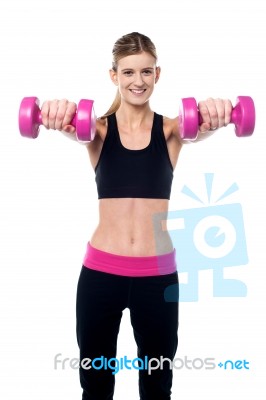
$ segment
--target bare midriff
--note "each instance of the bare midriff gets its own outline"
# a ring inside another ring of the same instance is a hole
[[[122,198],[121,198],[99,199],[99,223],[91,238],[90,243],[93,247],[106,252],[119,255],[133,257],[139,257],[152,256],[170,253],[173,249],[171,239],[164,227],[164,223],[158,223],[159,220],[165,221],[168,209],[168,205],[169,201],[165,199]]]

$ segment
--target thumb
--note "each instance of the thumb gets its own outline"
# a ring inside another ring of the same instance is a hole
[[[65,133],[69,133],[71,134],[75,133],[76,130],[74,126],[70,125],[66,125],[63,127],[63,131],[67,132]]]
[[[209,123],[205,122],[201,124],[199,128],[199,132],[203,133],[209,131],[211,127],[211,125]]]

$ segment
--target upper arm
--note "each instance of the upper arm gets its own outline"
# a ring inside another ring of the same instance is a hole
[[[183,143],[180,137],[179,132],[179,127],[178,118],[171,119],[169,118],[164,118],[164,132],[167,146],[169,155],[173,168],[175,168],[181,148]]]
[[[98,162],[106,135],[107,131],[107,119],[97,119],[96,124],[96,131],[95,135],[94,140],[90,142],[86,145],[89,155],[92,167],[95,168]]]

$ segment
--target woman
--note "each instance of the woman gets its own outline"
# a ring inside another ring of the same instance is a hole
[[[115,358],[118,332],[123,310],[128,306],[140,360],[168,358],[173,361],[177,348],[178,302],[165,302],[164,291],[170,285],[179,286],[175,260],[175,252],[170,237],[153,228],[153,217],[158,213],[167,213],[174,170],[183,143],[179,135],[178,118],[172,119],[161,116],[151,110],[149,100],[161,73],[157,63],[156,49],[150,39],[144,35],[134,32],[121,37],[115,44],[113,50],[113,63],[110,76],[117,89],[117,97],[107,113],[97,121],[95,139],[87,145],[91,163],[95,171],[99,202],[99,223],[88,245],[78,284],[77,297],[77,337],[80,350],[80,360],[89,359],[80,369],[80,380],[83,391],[82,400],[113,400],[115,379],[111,368],[96,369],[91,367],[90,360],[103,357],[108,360]],[[169,363],[165,362],[163,366],[149,373],[144,367],[139,369],[139,388],[141,400],[169,400],[171,395],[172,371]],[[198,141],[209,136],[212,130],[225,126],[230,122],[232,107],[230,100],[210,99],[198,103],[203,122],[199,128]],[[42,120],[46,128],[61,130],[74,138],[75,128],[70,123],[76,110],[76,105],[66,100],[45,102],[42,108]]]

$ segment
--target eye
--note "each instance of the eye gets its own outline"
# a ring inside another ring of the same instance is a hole
[[[145,76],[148,76],[152,74],[153,72],[153,70],[144,70],[143,73]]]
[[[124,71],[123,74],[126,76],[132,76],[133,72],[129,70],[128,71]]]

